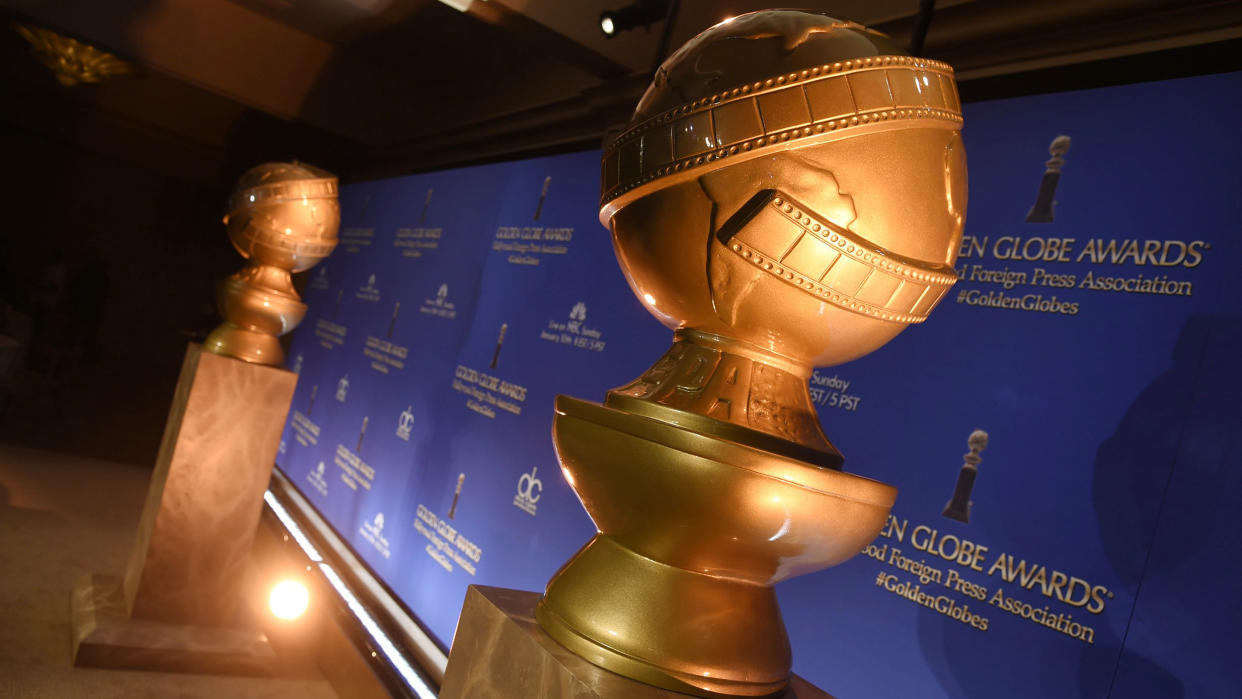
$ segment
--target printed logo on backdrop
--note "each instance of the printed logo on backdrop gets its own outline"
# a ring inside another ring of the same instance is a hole
[[[427,540],[423,551],[449,574],[460,568],[473,577],[476,573],[476,566],[480,563],[483,551],[452,525],[448,519],[441,519],[429,508],[419,503],[413,525],[416,531]],[[450,519],[454,511],[464,478],[464,473],[458,477],[453,506],[450,510]]]
[[[466,476],[467,475],[463,472],[459,474],[448,513],[449,520],[454,519]]]
[[[395,331],[401,305],[399,301],[394,304],[386,334],[387,338],[391,339]]]
[[[281,439],[278,446],[278,454],[283,455],[287,452],[287,443],[285,439]]]
[[[336,297],[330,319],[322,318],[317,320],[314,333],[318,340],[319,345],[327,349],[332,349],[343,344],[347,333],[346,327],[335,322],[343,296],[343,289],[340,289]],[[327,290],[329,286],[327,265],[320,265],[317,272],[313,275],[309,283],[310,288],[317,290]]]
[[[541,497],[542,481],[536,477],[537,467],[533,467],[531,472],[522,474],[518,480],[517,492],[513,500],[514,506],[532,516],[536,515],[537,503]]]
[[[543,207],[547,197],[552,178],[550,176],[546,176],[544,180],[538,201],[532,219],[533,221],[537,221],[541,218]]]
[[[405,410],[400,413],[396,430],[396,435],[398,438],[408,442],[409,441],[414,419],[412,412],[412,406],[408,406]]]
[[[420,312],[429,315],[450,320],[455,319],[457,314],[455,304],[449,300],[449,288],[447,283],[441,283],[433,297],[425,299],[420,309]]]
[[[528,388],[501,379],[497,376],[476,370],[463,365],[457,365],[451,385],[454,390],[467,396],[466,407],[472,411],[494,420],[498,410],[519,416],[528,393]],[[493,356],[492,368],[498,363],[507,325],[502,325],[496,349]]]
[[[601,352],[605,349],[606,343],[600,330],[586,325],[587,313],[587,307],[583,301],[578,301],[570,310],[567,320],[550,320],[545,329],[540,330],[540,339],[588,351]]]
[[[361,458],[359,454],[351,450],[343,444],[338,443],[333,458],[334,464],[338,467],[340,480],[353,491],[357,491],[360,487],[367,491],[371,490],[376,474],[375,469]],[[365,432],[367,419],[364,417],[363,424],[359,439],[359,448]]]
[[[294,359],[291,369],[292,372],[300,375],[304,360],[303,354],[299,353]]]
[[[380,301],[381,295],[380,291],[376,285],[377,281],[376,274],[371,273],[365,285],[361,286],[355,293],[355,297],[361,300],[372,302],[376,302]]]
[[[1071,143],[1071,137],[1064,135],[1059,135],[1049,144],[1049,152],[1052,157],[1045,164],[1046,169],[1041,180],[1035,203],[1029,211],[1025,220],[1029,223],[1053,223],[1055,215],[1055,192],[1060,179],[1061,169],[1065,163],[1064,156],[1069,150]]]
[[[1202,239],[1168,239],[1166,231],[1153,224],[1150,230],[1126,230],[1135,237],[1121,239],[1092,237],[1015,234],[1022,230],[1055,230],[1056,193],[1071,142],[1070,136],[1057,135],[1048,146],[1052,159],[1047,160],[1034,203],[1023,221],[1031,227],[1015,226],[1015,230],[963,235],[958,257],[956,303],[979,308],[1075,316],[1092,306],[1093,296],[1103,293],[1191,297],[1194,293],[1193,272],[1203,261],[1212,244]]]
[[[314,403],[315,396],[318,387],[314,386],[311,391],[310,406],[306,414],[293,409],[290,421],[295,441],[303,447],[317,445],[321,430],[320,426],[310,419],[309,415]]]
[[[492,358],[489,364],[489,368],[494,370],[494,369],[498,368],[500,357],[508,327],[507,323],[502,323],[499,329],[497,341]]]
[[[364,225],[356,227],[348,227],[340,230],[338,247],[350,254],[356,254],[370,246],[374,238],[375,229],[365,225],[369,220],[370,207],[372,202],[372,194],[367,194],[361,206],[359,219]]]
[[[364,356],[371,360],[369,366],[380,373],[387,374],[392,370],[403,370],[409,352],[408,348],[393,342],[391,340],[369,335],[362,351]],[[389,327],[390,336],[400,306],[398,302],[395,309],[393,317]]]
[[[336,400],[343,403],[346,401],[350,383],[347,373],[338,381],[337,389],[335,395]]]
[[[367,429],[369,421],[369,417],[364,415],[361,425],[358,441],[356,446],[355,453],[361,454],[363,442]]]
[[[403,227],[397,229],[394,241],[394,247],[399,250],[403,258],[419,258],[430,252],[438,249],[443,233],[442,227],[425,227],[427,215],[432,199],[433,189],[428,188],[417,227]]]
[[[981,452],[988,446],[988,433],[977,428],[968,436],[967,445],[969,450],[963,457],[963,463],[959,470],[953,494],[942,512],[942,516],[964,523],[968,523],[973,503],[970,498],[977,475],[977,467],[982,461]]]
[[[315,468],[308,473],[306,479],[313,489],[321,495],[326,497],[328,493],[328,484],[325,475],[325,462],[319,461]]]
[[[1093,646],[1096,632],[1091,617],[1103,613],[1115,593],[1106,586],[1064,572],[1046,563],[1025,559],[1010,551],[993,552],[993,547],[929,525],[915,522],[892,513],[876,540],[865,548],[862,554],[881,563],[874,585],[882,591],[927,608],[981,632],[987,632],[998,618],[1007,619],[1011,615],[1020,623],[1036,625]],[[970,498],[982,452],[988,445],[988,433],[977,429],[970,433],[953,494],[942,513],[947,518],[968,524],[973,504]],[[1033,604],[1023,600],[1042,595],[1043,599]]]
[[[385,521],[383,513],[379,512],[375,516],[371,522],[364,523],[359,529],[359,534],[373,547],[377,550],[383,558],[388,559],[391,553],[389,543],[383,534],[383,530]]]
[[[308,286],[312,289],[319,291],[323,291],[328,289],[330,285],[328,277],[328,270],[327,266],[321,264],[308,282]]]
[[[574,231],[573,227],[561,227],[532,225],[541,221],[552,180],[551,176],[546,176],[542,182],[530,224],[522,225],[502,225],[497,228],[492,247],[492,251],[509,253],[506,258],[508,263],[523,266],[536,266],[549,257],[564,255],[569,252],[569,245],[573,238]]]

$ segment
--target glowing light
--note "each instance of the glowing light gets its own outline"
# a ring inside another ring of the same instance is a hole
[[[273,587],[269,599],[269,606],[271,611],[276,617],[287,620],[292,620],[301,616],[307,609],[309,602],[309,593],[306,587],[299,582],[292,580],[284,580]]]
[[[436,693],[412,666],[332,567],[322,557],[298,524],[271,491],[264,492],[264,500],[308,558],[314,563],[381,651],[390,665],[419,699],[436,699]]]
[[[615,34],[616,30],[615,24],[613,18],[609,15],[605,14],[600,19],[600,25],[602,32],[606,35],[611,36]]]
[[[648,304],[653,306],[657,304],[653,296],[649,293],[645,293],[644,298]]]

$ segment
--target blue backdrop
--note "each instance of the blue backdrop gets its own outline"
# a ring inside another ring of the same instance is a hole
[[[795,656],[795,671],[840,697],[1233,697],[1240,681],[1238,577],[1242,572],[1242,406],[1242,241],[1242,151],[1234,122],[1242,107],[1242,73],[965,105],[971,200],[956,285],[930,319],[864,359],[817,371],[811,383],[825,431],[846,456],[846,469],[900,488],[890,523],[865,553],[837,567],[778,586]],[[309,275],[308,316],[294,337],[289,366],[301,374],[278,461],[281,468],[447,648],[469,583],[538,590],[595,529],[559,472],[549,434],[555,394],[598,400],[654,363],[672,338],[634,299],[616,264],[609,236],[597,221],[598,151],[353,184],[342,189],[342,245]],[[987,431],[968,524],[941,516],[975,429]],[[1054,137],[1072,138],[1056,193],[1054,222],[1027,224]]]

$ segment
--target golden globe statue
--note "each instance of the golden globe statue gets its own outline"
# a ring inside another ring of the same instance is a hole
[[[807,385],[813,367],[842,363],[873,351],[927,315],[952,285],[966,204],[966,172],[959,101],[951,69],[943,63],[904,55],[880,33],[823,15],[770,10],[723,21],[690,41],[663,63],[626,130],[605,149],[600,220],[611,229],[620,265],[636,296],[675,334],[672,349],[634,382],[608,392],[604,405],[558,396],[553,432],[562,469],[599,531],[551,580],[536,612],[541,627],[575,653],[614,672],[661,687],[701,695],[761,696],[781,691],[790,677],[791,653],[772,584],[845,561],[879,533],[896,496],[894,487],[840,471],[843,459],[820,428]]]
[[[255,363],[274,365],[282,363],[284,356],[277,337],[292,330],[304,317],[306,309],[292,283],[291,274],[311,268],[330,254],[336,245],[340,218],[336,177],[318,168],[297,162],[263,164],[248,170],[239,180],[231,196],[224,221],[231,242],[250,264],[218,285],[216,303],[225,321],[209,335],[204,345],[209,351]]]

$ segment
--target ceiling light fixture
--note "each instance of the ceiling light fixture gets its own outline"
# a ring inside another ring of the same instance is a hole
[[[599,18],[600,31],[608,38],[613,38],[618,34],[641,26],[649,28],[651,24],[663,20],[667,16],[670,0],[640,0],[619,9],[604,11]]]

